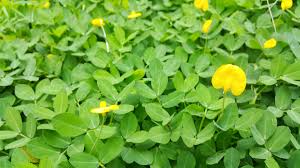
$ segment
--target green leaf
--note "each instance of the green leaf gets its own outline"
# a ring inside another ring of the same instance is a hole
[[[163,107],[168,108],[173,107],[177,105],[181,102],[182,102],[182,101],[184,97],[184,93],[179,91],[174,91],[176,92],[173,92],[167,95],[168,96],[163,96],[161,99],[161,100]]]
[[[75,96],[76,96],[77,101],[81,101],[85,99],[90,92],[91,88],[91,87],[90,85],[86,83],[82,83],[76,92]]]
[[[99,137],[97,137],[95,131],[91,131],[93,130],[89,131],[88,131],[86,135],[84,137],[84,145],[85,151],[90,153],[96,156],[98,156],[99,152],[102,150],[103,144],[103,143]]]
[[[16,137],[19,133],[18,132],[3,130],[1,130],[0,133],[0,140],[11,139]]]
[[[26,148],[30,153],[33,157],[41,159],[42,158],[49,157],[54,155],[59,154],[59,151],[54,148],[51,147],[47,145],[45,141],[44,141],[40,138],[36,138],[32,140],[26,145]]]
[[[233,127],[235,123],[238,118],[238,109],[236,104],[234,102],[233,104],[229,104],[225,109],[223,113],[222,115],[221,113],[221,117],[217,124],[218,124],[218,128],[219,127],[223,130],[225,131],[231,128],[233,128]]]
[[[36,98],[35,94],[33,90],[29,85],[21,84],[17,84],[15,87],[15,93],[17,97],[23,100],[35,100]]]
[[[98,168],[98,159],[92,155],[87,153],[82,152],[80,153],[75,154],[70,157],[70,163],[76,168]]]
[[[127,113],[122,119],[120,123],[120,129],[122,136],[126,139],[135,132],[138,126],[138,122],[136,116],[132,113]]]
[[[199,79],[198,75],[194,74],[190,74],[185,80],[184,83],[184,87],[183,91],[186,92],[187,92],[194,88],[197,84],[199,80]]]
[[[206,163],[206,164],[211,165],[219,163],[220,160],[224,157],[225,153],[218,152],[213,155],[207,158]]]
[[[292,111],[294,110],[291,110],[287,111],[288,116],[295,122],[298,124],[300,124],[300,113],[298,112]]]
[[[153,153],[151,151],[143,150],[138,150],[130,148],[127,148],[125,147],[121,154],[123,160],[127,163],[131,163],[135,162],[140,165],[150,165],[153,161]]]
[[[245,131],[254,125],[263,115],[263,111],[259,109],[253,109],[255,108],[251,109],[250,109],[243,113],[243,115],[236,121],[235,128],[238,130]]]
[[[238,168],[240,163],[240,155],[239,151],[234,148],[230,148],[226,150],[224,158],[224,162],[225,168]]]
[[[265,165],[266,163],[267,168],[280,168],[280,167],[276,161],[273,157],[269,157],[269,158],[265,160]]]
[[[201,144],[211,139],[214,135],[216,128],[213,123],[209,123],[206,127],[197,134],[197,138],[195,144],[196,145]]]
[[[156,127],[152,127],[149,131],[149,136],[150,140],[152,140],[154,142],[163,144],[167,144],[170,140],[171,133],[166,129],[160,126],[154,126]]]
[[[271,152],[264,148],[260,147],[254,147],[256,148],[251,148],[249,154],[252,158],[259,159],[266,159],[272,156]]]
[[[68,96],[66,92],[64,91],[62,91],[58,93],[54,99],[53,106],[55,112],[58,113],[62,113],[66,112],[66,111],[68,107]]]
[[[300,67],[300,61],[298,61],[288,66],[287,67],[283,73],[283,76],[294,80],[300,80],[300,70],[299,65]]]
[[[147,131],[138,131],[134,133],[129,136],[126,140],[127,142],[138,143],[142,143],[149,139],[149,135]]]
[[[124,98],[130,94],[134,87],[135,86],[135,82],[134,81],[129,84],[119,93],[118,98],[117,100],[120,101],[124,100]]]
[[[298,168],[298,167],[300,164],[300,150],[298,150],[294,151],[291,155],[291,156],[288,160],[287,166],[289,167],[287,168]]]
[[[113,126],[112,126],[102,125],[104,126],[99,126],[101,127],[94,130],[95,131],[95,135],[100,139],[106,139],[111,137],[117,133],[117,127]]]
[[[17,148],[24,146],[32,139],[25,137],[20,139],[19,139],[8,144],[3,148],[6,150]]]
[[[57,115],[53,118],[52,122],[53,126],[58,133],[64,136],[70,137],[74,137],[82,134],[86,132],[87,128],[87,124],[80,118],[74,114],[70,113],[64,113]]]
[[[14,165],[16,167],[29,168],[37,168],[37,166],[33,164],[28,162],[29,163],[25,162],[19,162]]]
[[[159,168],[163,167],[164,168],[171,168],[171,166],[169,161],[166,155],[157,148],[156,149],[154,155],[153,165],[152,163],[151,167],[154,168]]]
[[[112,112],[114,112],[114,113],[118,114],[122,115],[120,114],[125,114],[130,112],[134,110],[134,106],[125,104],[121,104],[120,106],[119,104],[119,109]]]
[[[200,83],[197,87],[196,92],[197,90],[197,95],[199,95],[199,101],[203,106],[208,107],[211,102],[211,95],[209,90],[205,85],[201,84]]]
[[[251,126],[251,132],[254,139],[257,143],[257,144],[261,145],[265,144],[266,140],[260,132],[256,127],[257,126],[253,126],[252,128]]]
[[[193,119],[191,115],[187,113],[183,113],[182,118],[182,123],[181,136],[184,143],[187,147],[193,147],[196,141],[196,128]]]
[[[40,160],[39,168],[50,168],[55,167],[55,163],[53,159],[51,158],[44,158]]]
[[[98,157],[101,162],[101,163],[105,164],[110,162],[110,161],[114,159],[120,154],[123,149],[123,147],[124,143],[122,138],[118,137],[114,137],[114,138],[109,139],[103,146],[101,150],[100,152],[99,150],[99,155]]]
[[[285,61],[283,56],[278,56],[280,57],[276,57],[272,60],[271,64],[271,68],[270,71],[272,76],[275,78],[277,78],[281,76],[285,70],[287,66],[287,65],[286,61]]]
[[[276,107],[282,110],[284,110],[288,108],[290,106],[291,102],[291,93],[288,87],[286,86],[281,86],[278,88],[276,88],[275,93],[275,103]]]
[[[195,70],[198,74],[202,72],[209,67],[210,61],[209,56],[207,55],[200,55],[197,60],[195,64]]]
[[[113,101],[117,101],[118,99],[118,93],[115,87],[109,82],[105,80],[98,80],[97,83],[100,90],[102,94],[108,98],[112,99]]]
[[[27,117],[26,123],[25,125],[26,129],[25,132],[26,130],[26,135],[31,138],[33,138],[36,132],[37,125],[37,121],[36,120],[33,116],[34,115],[29,114]]]
[[[73,155],[84,151],[84,145],[82,141],[78,141],[68,146],[67,151],[68,156],[72,156]]]
[[[121,45],[122,43],[122,46],[125,42],[125,33],[123,29],[122,28],[122,27],[117,26],[115,27],[114,28],[114,32],[116,37],[119,37],[117,38]]]
[[[182,71],[177,71],[177,72],[174,77],[173,80],[174,87],[175,87],[177,91],[184,91],[184,78],[181,72]]]
[[[262,137],[265,141],[273,134],[276,129],[277,125],[277,120],[273,113],[272,113],[268,111],[263,111],[263,115],[260,119],[255,125],[257,129],[261,135]]]
[[[273,77],[265,75],[263,75],[259,77],[259,82],[263,84],[268,86],[269,85],[273,85],[277,83],[277,80]]]
[[[42,135],[45,142],[50,145],[57,148],[65,148],[71,143],[71,139],[66,137],[61,136],[57,133],[54,131],[47,130],[43,130],[43,134]]]
[[[179,154],[177,158],[177,163],[176,168],[192,168],[196,166],[196,160],[194,156],[191,152],[187,151],[183,151],[179,152]]]
[[[155,121],[163,121],[166,125],[167,123],[169,122],[166,122],[170,120],[170,116],[168,112],[162,108],[160,104],[156,103],[150,103],[148,104],[144,104],[144,105],[146,112],[151,119]]]
[[[109,56],[105,50],[99,47],[99,43],[96,43],[95,45],[86,52],[87,57],[88,55],[88,60],[94,65],[97,67],[101,68],[105,68],[109,62],[110,61],[110,57]]]
[[[14,109],[16,108],[8,107],[5,112],[5,118],[6,122],[10,129],[11,128],[13,130],[17,132],[21,132],[22,130],[22,121],[20,113],[16,110]]]
[[[5,156],[7,157],[3,156],[5,157],[0,157],[0,167],[3,168],[12,168],[11,162],[9,161],[9,157]]]
[[[290,129],[288,127],[284,126],[278,126],[276,129],[275,133],[271,136],[271,138],[267,141],[266,146],[271,152],[277,152],[284,148],[289,142],[290,141],[291,133]]]
[[[153,59],[150,65],[149,65],[151,77],[152,77],[151,82],[152,87],[156,94],[158,96],[162,94],[166,88],[168,83],[168,78],[163,71],[162,72],[163,67],[162,63],[157,59]]]
[[[149,87],[144,83],[140,81],[138,83],[137,81],[135,87],[138,94],[146,98],[153,99],[157,98],[156,97],[156,93]]]

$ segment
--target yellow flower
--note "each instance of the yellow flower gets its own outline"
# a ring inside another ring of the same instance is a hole
[[[91,23],[93,26],[99,27],[103,27],[105,24],[104,20],[101,18],[96,18],[92,20]]]
[[[203,10],[204,12],[208,10],[209,6],[208,0],[194,0],[194,6],[199,9]]]
[[[51,2],[47,1],[46,2],[42,4],[42,8],[48,9],[50,7],[50,3]]]
[[[204,33],[208,33],[212,23],[212,20],[206,20],[203,25],[202,28],[202,32]]]
[[[219,89],[223,88],[224,92],[225,93],[230,90],[231,90],[232,94],[236,96],[238,96],[242,94],[245,89],[246,85],[246,75],[244,71],[239,67],[235,65],[230,64],[226,64],[219,67],[214,74],[212,78],[212,84],[214,88]]]
[[[272,38],[268,40],[264,43],[263,48],[269,49],[270,48],[274,48],[275,47],[277,43],[276,39]]]
[[[111,111],[118,110],[119,108],[119,106],[117,105],[113,105],[107,106],[107,103],[104,101],[100,101],[99,107],[97,108],[95,108],[91,109],[92,114],[93,113],[96,113],[105,115],[107,113]]]
[[[133,11],[128,15],[128,19],[133,19],[141,16],[143,14],[141,12],[137,12]]]
[[[291,0],[282,0],[281,2],[281,6],[282,10],[285,10],[291,8],[293,4],[293,1]]]

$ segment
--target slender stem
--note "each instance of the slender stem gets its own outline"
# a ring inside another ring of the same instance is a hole
[[[267,0],[268,9],[272,22],[275,33],[277,32],[275,24],[273,15],[271,10],[271,6],[270,5],[269,0]]]
[[[205,109],[204,116],[203,117],[200,124],[199,129],[199,133],[201,131],[203,124],[207,114],[208,109],[206,107]]]
[[[107,53],[111,52],[110,51],[109,45],[107,39],[106,33],[104,27],[103,26],[101,27],[105,40]]]
[[[250,104],[255,104],[256,103],[256,101],[259,95],[262,93],[263,90],[268,86],[265,85],[264,87],[262,87],[262,89],[256,93],[255,93],[255,96],[252,101],[250,102]],[[256,92],[256,91],[255,92]]]
[[[226,93],[227,92],[223,93],[223,99],[222,110],[222,114],[224,111],[225,107]]]
[[[106,116],[104,114],[102,117],[102,122],[100,127],[99,136],[96,136],[96,138],[89,153],[91,153],[94,149],[94,148],[98,142],[99,138],[100,140],[100,135],[104,124],[106,120]]]
[[[293,16],[295,18],[299,19],[299,17],[295,15],[292,11],[288,9],[287,12]]]
[[[223,101],[222,106],[221,113],[218,117],[217,122],[219,121],[223,114],[225,109],[226,93],[225,91],[223,94]]]
[[[112,113],[109,124],[110,126],[112,122],[114,117],[114,113]]]
[[[279,0],[276,0],[272,5],[271,3],[271,8],[276,5]]]
[[[105,168],[105,167],[100,161],[99,164],[101,168]]]
[[[204,53],[206,53],[208,40],[207,35],[206,33],[205,45],[204,48]]]
[[[0,151],[0,153],[2,153],[6,155],[8,155],[10,154],[4,151]]]

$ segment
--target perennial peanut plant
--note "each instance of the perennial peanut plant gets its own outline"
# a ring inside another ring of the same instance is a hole
[[[300,0],[0,0],[0,168],[183,168],[300,168]]]

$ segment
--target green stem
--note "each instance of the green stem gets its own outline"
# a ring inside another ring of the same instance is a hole
[[[106,48],[108,54],[110,51],[110,50],[107,38],[105,30],[103,26],[101,27],[105,40]]]
[[[6,155],[9,155],[9,153],[2,151],[0,151],[2,153]]]
[[[267,0],[268,9],[272,22],[272,23],[275,33],[277,32],[275,24],[273,15],[271,10],[271,6],[269,2],[269,0]]]
[[[223,93],[223,97],[222,110],[222,114],[224,111],[225,107],[226,93],[227,92]]]
[[[299,17],[290,10],[288,8],[287,12],[293,16],[295,18],[299,19]]]
[[[218,117],[217,122],[219,121],[223,114],[225,109],[226,93],[227,92],[223,93],[223,100],[221,113]]]
[[[201,121],[199,128],[199,132],[200,132],[204,123],[204,121],[206,117],[208,109],[206,108],[205,107],[204,115]]]
[[[206,53],[208,40],[207,34],[206,33],[205,44],[204,49],[204,53]]]
[[[258,97],[267,86],[265,85],[266,86],[262,87],[262,89],[256,93],[255,92],[255,97],[253,99],[250,103],[251,104],[255,104]]]
[[[100,167],[103,168],[107,168],[104,166],[105,165],[100,162],[99,163]]]
[[[102,116],[102,122],[100,127],[99,136],[96,136],[96,138],[89,153],[91,153],[94,149],[94,148],[98,142],[99,138],[100,140],[100,135],[104,124],[106,120],[106,116]]]
[[[111,125],[114,117],[114,113],[112,113],[110,120],[109,125]]]

